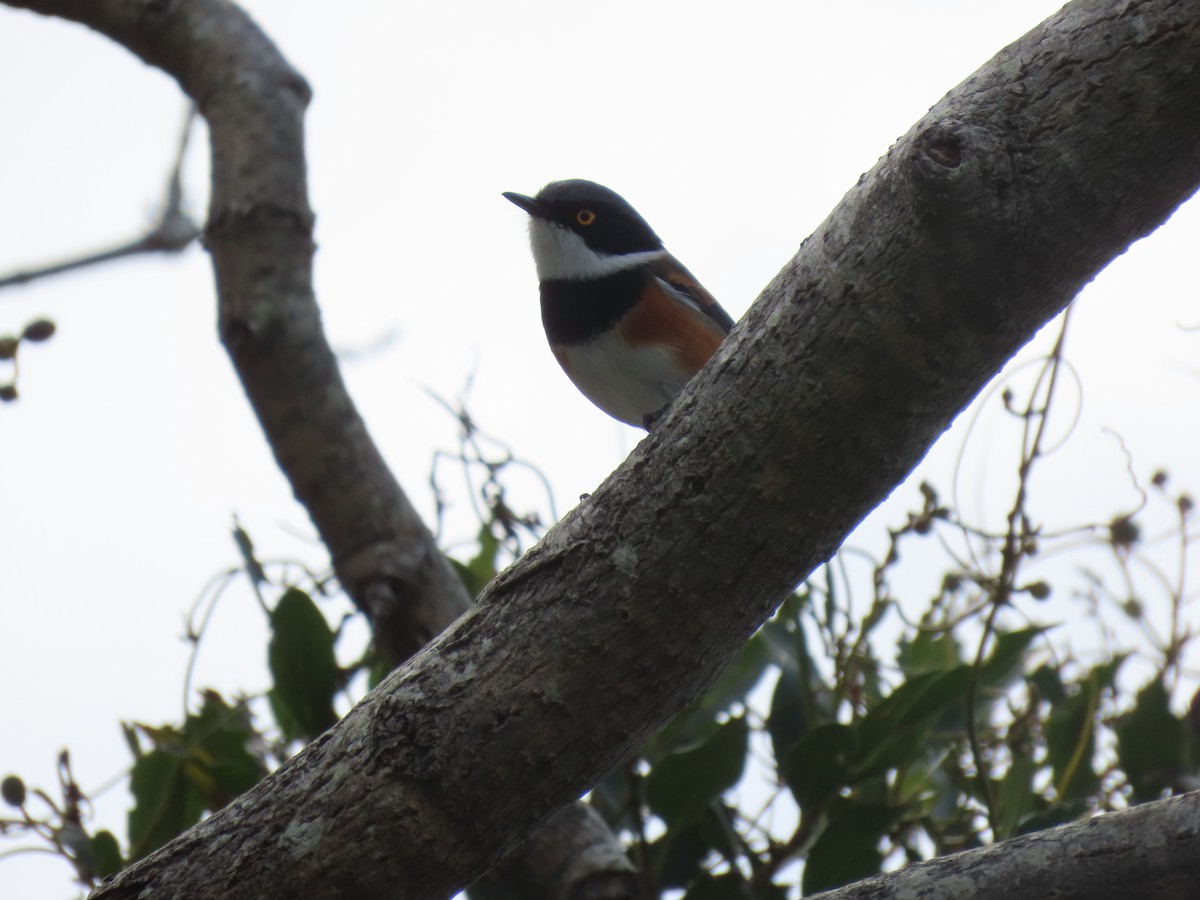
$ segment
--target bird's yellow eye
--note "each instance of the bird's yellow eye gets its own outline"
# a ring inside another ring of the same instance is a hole
[[[593,211],[586,209],[582,209],[577,212],[575,219],[577,223],[582,226],[589,226],[594,223],[596,219],[596,215]]]

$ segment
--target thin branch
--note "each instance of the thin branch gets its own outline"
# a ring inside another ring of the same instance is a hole
[[[850,192],[777,277],[713,359],[618,471],[487,589],[475,607],[302,753],[227,807],[100,887],[95,899],[140,896],[446,897],[475,880],[550,814],[624,760],[675,712],[701,693],[773,609],[925,455],[934,440],[1009,357],[1111,259],[1159,225],[1200,182],[1194,149],[1200,142],[1200,21],[1192,4],[1161,0],[1130,3],[1075,2],[1009,48],[939,103]],[[215,153],[212,246],[222,303],[222,334],[298,494],[355,489],[370,476],[342,451],[363,427],[356,414],[314,421],[300,414],[340,386],[330,354],[310,352],[320,336],[307,266],[313,248],[299,139],[307,90],[256,29],[216,27],[235,8],[224,2],[37,0],[39,8],[67,9],[176,74],[202,101],[218,149],[236,137],[241,154]],[[1193,796],[1116,820],[1164,849],[1151,872],[1139,855],[1139,885],[1165,871],[1196,893],[1200,854]],[[251,177],[247,147],[272,111],[295,155]],[[1098,867],[1095,854],[1029,851],[1025,842],[996,852],[1017,852],[1023,880],[1047,863]],[[213,64],[217,58],[251,66],[268,54],[253,76]],[[362,517],[390,504],[378,498],[345,511]],[[1171,822],[1169,842],[1142,816]],[[1090,822],[1052,840],[1094,834]],[[1129,868],[1129,833],[1122,836],[1120,865]],[[272,389],[294,402],[270,404]],[[279,297],[287,316],[262,300]]]
[[[1062,318],[1059,335],[1051,352],[1030,393],[1028,402],[1022,414],[1023,422],[1022,458],[1018,470],[1018,485],[1012,508],[1008,516],[1008,528],[1001,554],[1001,569],[990,586],[989,596],[990,608],[986,617],[971,670],[966,700],[966,726],[968,741],[975,767],[975,778],[986,807],[989,824],[994,830],[997,819],[997,809],[987,762],[983,754],[978,733],[977,710],[979,679],[986,649],[994,630],[999,611],[1011,601],[1020,564],[1031,551],[1029,518],[1026,508],[1029,484],[1034,466],[1043,454],[1043,443],[1061,366],[1070,316],[1069,308]],[[1045,400],[1039,408],[1035,405],[1045,379]],[[1031,426],[1035,418],[1038,422],[1030,440]]]
[[[0,289],[27,284],[37,280],[133,256],[150,253],[178,253],[190,246],[202,235],[202,228],[183,210],[183,194],[181,173],[196,113],[195,107],[189,107],[180,136],[174,164],[168,177],[158,219],[145,234],[108,249],[87,253],[78,257],[36,268],[0,275]]]

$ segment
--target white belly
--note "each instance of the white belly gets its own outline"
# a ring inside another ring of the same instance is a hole
[[[641,427],[646,416],[659,411],[673,401],[689,379],[680,369],[669,351],[658,347],[630,347],[611,333],[587,342],[559,349],[560,360],[566,373],[585,396],[606,413],[626,423]]]

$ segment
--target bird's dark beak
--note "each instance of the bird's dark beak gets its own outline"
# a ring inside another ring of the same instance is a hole
[[[546,218],[548,213],[542,203],[535,198],[513,192],[505,192],[501,195],[533,217]]]

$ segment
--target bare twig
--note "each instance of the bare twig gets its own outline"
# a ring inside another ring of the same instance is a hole
[[[1070,307],[1063,315],[1059,336],[1030,393],[1028,404],[1021,414],[1024,421],[1023,455],[1018,471],[1018,484],[1013,506],[1008,517],[1008,528],[1001,554],[1001,568],[991,587],[990,606],[972,667],[967,697],[966,729],[970,748],[976,771],[976,780],[986,806],[989,824],[994,828],[997,818],[996,800],[979,739],[976,720],[976,710],[979,675],[984,661],[984,654],[993,633],[999,610],[1008,604],[1013,594],[1020,562],[1031,553],[1037,530],[1031,530],[1026,505],[1029,482],[1034,465],[1046,452],[1043,443],[1061,364],[1070,315]],[[1036,402],[1044,380],[1046,384],[1044,401],[1039,408]],[[1036,428],[1032,427],[1034,418],[1038,421]]]
[[[196,112],[194,107],[189,107],[181,133],[174,164],[168,177],[161,210],[157,220],[145,234],[110,248],[85,254],[78,257],[36,268],[0,275],[0,289],[29,283],[39,279],[136,255],[155,252],[176,253],[183,251],[200,237],[202,229],[184,210],[181,172]]]

